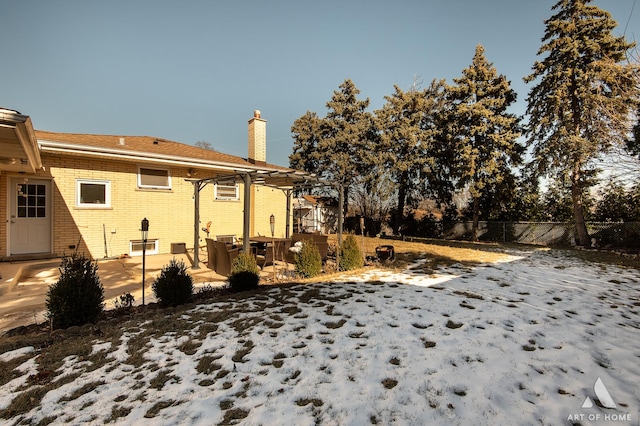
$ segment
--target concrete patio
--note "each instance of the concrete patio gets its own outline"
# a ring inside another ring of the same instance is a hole
[[[45,302],[49,285],[57,281],[59,274],[60,258],[50,259],[0,263],[0,335],[8,330],[20,326],[44,322],[46,313]],[[142,304],[142,257],[127,257],[115,259],[97,259],[98,271],[104,290],[105,309],[114,309],[114,299],[127,292],[134,296],[136,305]],[[145,258],[145,303],[156,302],[152,289],[152,284],[163,268],[174,258],[185,263],[188,272],[193,278],[196,289],[208,284],[215,286],[225,285],[226,278],[207,268],[207,250],[201,250],[199,254],[199,269],[192,269],[193,251],[180,254],[150,255]],[[273,266],[267,266],[260,275],[267,279],[273,275]],[[278,271],[287,267],[283,264],[277,264]]]

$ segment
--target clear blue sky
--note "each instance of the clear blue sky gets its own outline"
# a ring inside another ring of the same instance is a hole
[[[267,122],[267,161],[286,166],[293,146],[290,130],[294,120],[309,110],[326,115],[326,103],[346,78],[352,79],[361,92],[361,99],[370,98],[370,111],[380,108],[396,84],[408,90],[416,74],[427,86],[433,78],[445,78],[450,84],[471,62],[477,44],[484,44],[487,59],[511,81],[519,99],[512,112],[523,115],[528,88],[522,81],[536,59],[544,29],[543,20],[551,16],[554,0],[349,0],[193,1],[127,0],[91,1],[80,0],[32,1],[0,0],[0,30],[3,54],[0,84],[0,105],[30,115],[36,129],[60,132],[155,136],[191,144],[204,139],[217,150],[242,157],[247,156],[247,121],[258,108]],[[634,0],[596,0],[593,4],[611,12],[619,24],[616,35],[626,30],[627,39],[640,38],[640,4],[634,8]]]

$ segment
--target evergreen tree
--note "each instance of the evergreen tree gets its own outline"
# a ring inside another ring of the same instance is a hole
[[[347,79],[339,87],[327,104],[328,112],[324,118],[319,118],[317,114],[309,111],[295,121],[291,129],[294,140],[293,152],[289,157],[290,167],[313,173],[344,187],[344,212],[348,212],[350,193],[354,187],[363,185],[369,191],[373,191],[378,180],[380,162],[376,160],[375,141],[377,135],[372,114],[366,111],[370,99],[360,100],[356,97],[360,92],[351,80]]]
[[[632,130],[631,139],[627,140],[627,144],[626,148],[632,155],[637,156],[640,160],[640,109],[638,109],[636,113],[637,121]]]
[[[397,207],[392,227],[393,231],[397,234],[404,218],[404,212],[408,199],[417,191],[421,197],[428,195],[419,189],[424,187],[433,163],[428,157],[432,152],[431,147],[438,131],[438,124],[435,117],[442,108],[441,104],[443,97],[444,83],[434,81],[427,90],[418,90],[415,86],[409,91],[405,92],[396,85],[394,95],[384,97],[386,101],[385,105],[375,113],[379,128],[381,133],[379,151],[381,155],[378,157],[389,171],[391,179],[397,187]]]
[[[636,183],[629,191],[629,198],[630,206],[629,217],[629,221],[640,222],[640,183]]]
[[[560,180],[569,179],[571,192],[573,216],[576,225],[577,243],[582,246],[590,246],[590,240],[585,223],[586,213],[584,195],[588,193],[587,189],[594,184],[593,177],[598,173],[592,162],[600,155],[607,152],[612,145],[624,142],[630,129],[628,120],[636,93],[633,74],[637,67],[625,63],[626,53],[633,45],[621,37],[616,37],[611,33],[617,24],[607,12],[589,4],[592,0],[559,0],[551,9],[557,12],[545,22],[546,28],[538,55],[547,55],[540,61],[536,61],[533,67],[533,73],[525,78],[525,82],[539,81],[529,92],[527,113],[529,114],[528,142],[533,148],[534,161],[540,171],[546,174],[555,174]]]
[[[523,174],[518,181],[518,188],[516,192],[517,196],[514,207],[514,212],[510,220],[517,221],[542,221],[547,220],[542,202],[542,198],[540,193],[539,180],[534,174],[530,173],[530,170],[525,169]]]
[[[543,195],[542,202],[545,216],[543,220],[559,222],[570,222],[573,217],[573,206],[571,188],[570,184],[565,183],[558,181],[551,181],[547,190]],[[585,208],[585,220],[589,219],[589,207],[594,203],[592,198],[588,193],[582,195]]]
[[[594,220],[605,222],[634,221],[633,213],[634,207],[633,193],[630,189],[629,192],[621,183],[611,179],[601,192],[601,198],[597,203],[594,215]]]
[[[496,184],[486,188],[479,197],[472,198],[464,213],[465,217],[473,218],[474,210],[474,206],[478,206],[478,220],[493,221],[514,221],[520,219],[519,215],[523,202],[520,198],[518,183],[516,178],[513,174],[509,174]]]
[[[454,112],[454,108],[448,93],[448,87],[445,85],[435,113],[432,118],[437,131],[433,133],[433,137],[427,151],[424,173],[428,176],[428,180],[421,179],[419,189],[436,202],[436,207],[443,212],[443,220],[457,221],[459,214],[459,209],[465,202],[461,203],[464,191],[456,191],[458,184],[457,171],[460,170],[458,142],[458,127]],[[429,187],[424,187],[425,183]]]
[[[344,189],[344,212],[348,212],[349,194],[351,187],[355,185],[360,175],[366,175],[368,165],[374,161],[372,148],[375,135],[373,116],[365,110],[369,107],[369,99],[360,100],[356,97],[360,92],[351,80],[347,79],[339,87],[340,91],[334,91],[332,98],[327,104],[328,111],[327,115],[322,121],[321,136],[317,146],[317,173],[342,185]]]
[[[512,175],[511,167],[519,165],[525,148],[517,142],[519,135],[519,118],[507,112],[508,107],[516,100],[516,93],[511,89],[506,77],[497,74],[495,67],[486,60],[483,47],[478,45],[471,65],[463,71],[462,77],[453,80],[455,84],[447,89],[452,103],[452,121],[455,127],[453,135],[457,157],[455,172],[456,183],[459,189],[468,189],[472,201],[472,240],[477,240],[478,223],[482,198],[492,194],[493,203],[498,203],[511,196],[512,191],[507,184],[516,182]]]
[[[315,112],[307,111],[304,115],[297,119],[292,125],[291,130],[294,140],[293,152],[289,157],[290,167],[299,170],[303,170],[312,173],[318,172],[318,163],[320,160],[320,153],[318,149],[319,142],[321,137],[322,121]]]

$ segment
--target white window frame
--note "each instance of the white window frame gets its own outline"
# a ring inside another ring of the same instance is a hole
[[[145,254],[154,255],[159,253],[159,239],[147,239],[147,248]],[[136,240],[130,240],[129,245],[130,248],[128,253],[132,256],[142,256],[142,249],[134,251],[134,245],[138,245],[141,247],[143,242],[140,238]]]
[[[137,177],[137,182],[138,188],[143,189],[157,189],[170,190],[172,187],[171,174],[171,170],[166,168],[153,167],[149,166],[138,166]],[[167,176],[167,186],[149,185],[142,185],[142,176],[141,169],[155,170],[160,171],[166,172]]]
[[[99,209],[107,209],[111,208],[111,182],[107,180],[83,179],[76,179],[76,207]],[[83,184],[99,185],[103,185],[105,188],[105,204],[93,203],[86,203],[82,202],[81,193],[81,188]]]
[[[214,186],[214,200],[219,201],[240,201],[240,192],[238,183],[234,182],[233,184],[229,183],[228,184],[222,183],[216,183]],[[230,196],[220,195],[218,190],[219,186],[226,188],[224,192],[227,193],[231,191],[231,187],[235,185],[235,196]]]

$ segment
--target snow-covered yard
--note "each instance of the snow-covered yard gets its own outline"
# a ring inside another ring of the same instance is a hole
[[[407,425],[447,424],[639,424],[640,398],[640,270],[584,262],[561,251],[513,251],[509,261],[472,267],[457,264],[426,275],[419,262],[400,272],[378,270],[355,276],[344,276],[334,282],[271,288],[251,298],[239,297],[197,306],[181,313],[156,315],[143,323],[124,322],[118,333],[105,333],[87,340],[86,354],[70,355],[55,343],[41,354],[28,348],[0,355],[0,368],[19,370],[0,385],[0,414],[30,423],[49,422],[56,424],[154,424],[208,425],[222,423],[257,424],[334,425],[390,424]],[[64,358],[56,372],[38,370],[39,357],[58,355]]]

